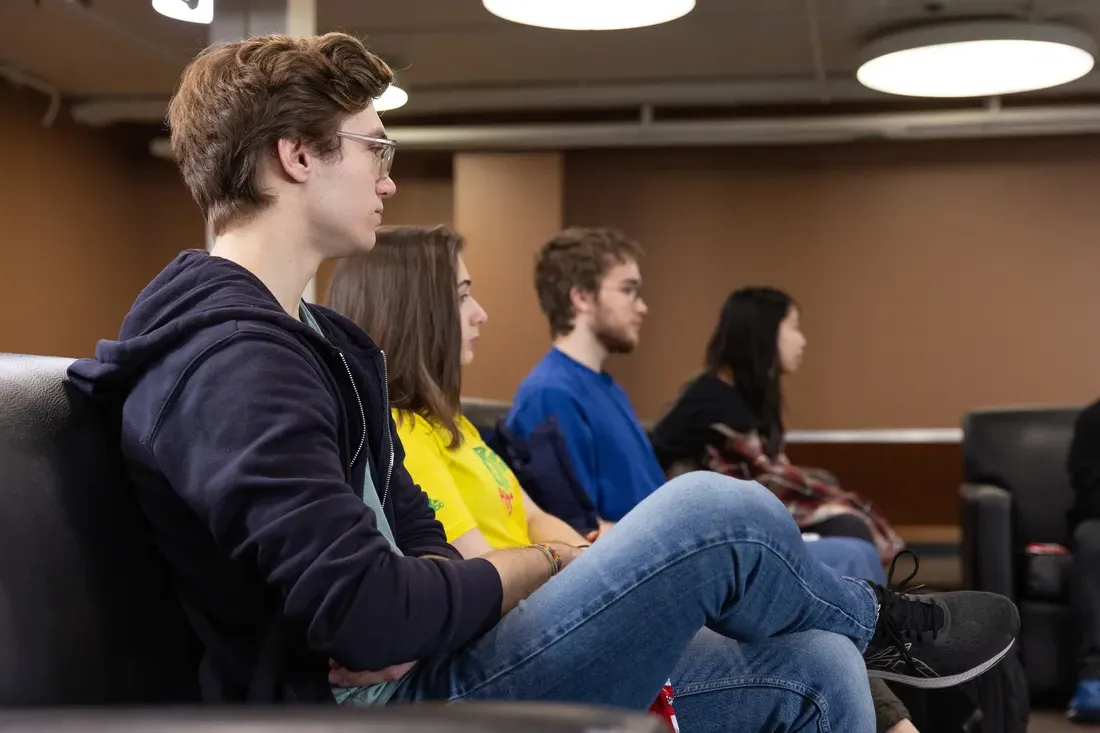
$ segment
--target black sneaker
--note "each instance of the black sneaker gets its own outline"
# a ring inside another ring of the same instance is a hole
[[[917,557],[910,551],[903,551],[892,562],[887,588],[873,584],[880,606],[878,624],[864,655],[869,677],[876,677],[919,688],[943,688],[957,685],[979,676],[997,664],[1011,649],[1019,630],[1019,614],[1014,602],[997,594],[969,591],[939,593],[911,594],[921,586],[910,588],[908,584],[916,574],[916,569],[896,588],[891,581],[898,557],[909,553],[917,564]]]

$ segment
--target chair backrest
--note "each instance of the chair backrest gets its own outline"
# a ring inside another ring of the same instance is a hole
[[[65,379],[70,359],[0,353],[0,706],[181,702],[196,699],[197,671],[194,640],[168,588],[166,575],[124,473],[118,444],[100,411]]]
[[[1021,545],[1033,542],[1069,544],[1066,513],[1073,503],[1066,463],[1075,421],[1081,409],[1066,407],[995,409],[976,411],[965,416],[963,423],[963,440],[964,480],[969,483],[991,484],[1007,490],[1013,496],[1015,539]]]
[[[484,434],[485,430],[493,430],[499,422],[507,417],[511,407],[510,402],[463,397],[461,401],[461,410],[463,415]]]

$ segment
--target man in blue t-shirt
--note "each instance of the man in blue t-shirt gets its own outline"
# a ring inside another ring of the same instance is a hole
[[[596,507],[602,527],[619,520],[667,481],[649,439],[626,394],[602,367],[610,353],[629,354],[637,347],[641,325],[648,309],[641,295],[640,246],[615,229],[572,228],[557,235],[542,248],[536,264],[535,280],[540,306],[548,318],[554,346],[518,387],[507,422],[508,429],[526,439],[537,426],[554,416],[563,434],[573,467]],[[809,556],[840,573],[872,578],[883,575],[876,548],[869,543],[849,538],[833,538],[810,543]],[[873,680],[871,686],[878,727],[891,733],[915,729],[903,704],[880,680]]]
[[[628,354],[635,349],[647,307],[641,295],[642,280],[638,263],[642,253],[640,245],[614,229],[572,228],[557,235],[543,247],[537,261],[535,278],[540,306],[548,318],[554,342],[552,350],[532,369],[517,391],[506,426],[524,439],[548,417],[555,417],[565,437],[572,464],[603,521],[616,522],[667,480],[626,393],[602,367],[610,353]]]

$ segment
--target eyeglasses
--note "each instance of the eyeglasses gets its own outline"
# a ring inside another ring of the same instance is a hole
[[[386,138],[381,138],[343,131],[336,131],[337,136],[355,140],[367,144],[376,155],[379,162],[379,180],[389,177],[395,153],[396,141]]]
[[[630,300],[636,302],[643,299],[642,291],[642,287],[639,283],[627,282],[611,288],[610,289],[623,295]]]

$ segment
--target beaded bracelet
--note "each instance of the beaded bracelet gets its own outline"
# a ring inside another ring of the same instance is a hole
[[[536,544],[533,546],[543,552],[551,563],[551,577],[559,573],[564,568],[560,554],[552,547],[546,544]]]

